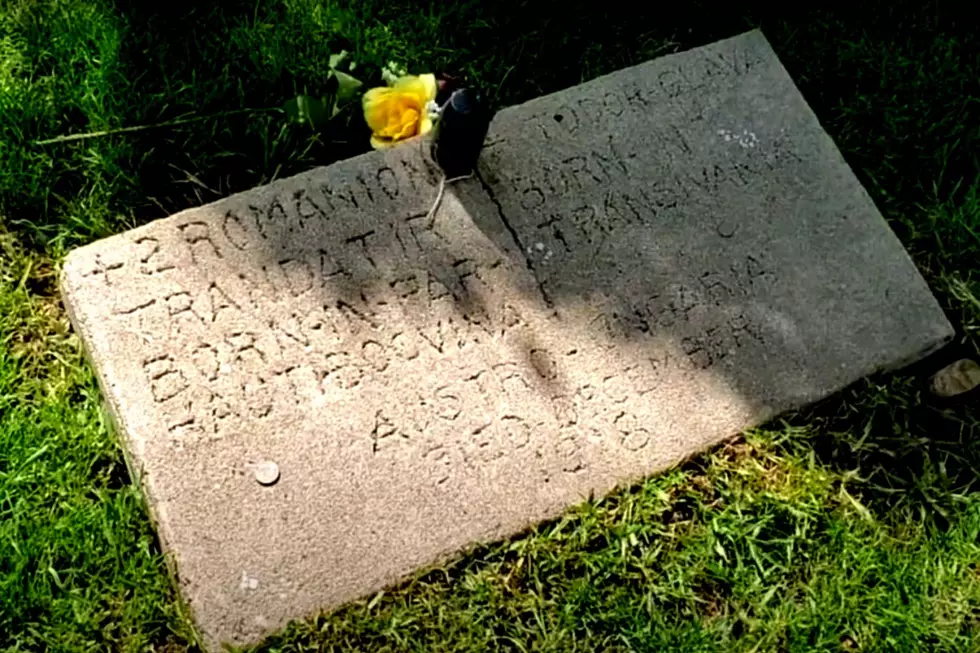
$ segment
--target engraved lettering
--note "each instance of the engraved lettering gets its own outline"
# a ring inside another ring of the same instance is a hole
[[[167,402],[188,389],[188,382],[183,372],[177,368],[174,358],[169,353],[150,358],[144,361],[143,366],[144,373],[150,385],[151,393],[155,402],[160,403]]]
[[[530,443],[531,439],[531,428],[523,418],[515,415],[505,415],[500,419],[500,423],[507,440],[514,449],[522,449]]]
[[[182,235],[184,240],[190,247],[192,262],[199,263],[199,253],[202,249],[210,251],[211,255],[219,259],[223,257],[211,237],[209,224],[202,221],[195,221],[177,226],[178,229]]]
[[[360,208],[357,200],[349,186],[345,186],[343,190],[337,191],[325,184],[321,186],[321,191],[326,200],[329,205],[331,210],[337,210],[337,205],[333,202],[336,200],[341,203],[342,207],[355,209]]]
[[[364,375],[363,371],[348,354],[341,352],[326,354],[324,361],[324,369],[321,382],[325,389],[332,384],[341,389],[345,390],[357,387],[363,379]]]
[[[131,306],[126,308],[115,307],[113,310],[113,314],[118,315],[131,315],[155,305],[156,299],[152,298],[141,302],[138,302]]]
[[[389,285],[398,298],[405,299],[411,296],[419,294],[420,290],[420,285],[418,277],[414,274],[398,278],[390,282]]]
[[[577,113],[569,105],[561,105],[553,116],[554,121],[570,133],[574,133],[579,128],[579,118]]]
[[[548,380],[552,380],[556,379],[558,375],[557,364],[553,356],[546,349],[532,349],[529,356],[531,364],[534,369],[541,378]]]
[[[681,339],[681,349],[695,367],[699,369],[707,369],[713,362],[709,352],[705,348],[704,339],[701,337],[686,337]]]
[[[176,317],[184,313],[190,313],[199,321],[203,322],[202,318],[194,312],[192,306],[193,300],[190,294],[185,291],[180,291],[166,296],[164,300],[168,313],[169,317]]]
[[[391,343],[392,348],[398,356],[405,360],[413,360],[419,357],[420,353],[418,347],[410,336],[406,333],[398,333],[392,336]]]
[[[436,278],[430,276],[427,283],[427,289],[430,300],[433,302],[450,296],[450,292],[446,285]]]
[[[372,203],[374,202],[373,194],[369,186],[361,174],[357,174],[356,178],[358,182],[364,190],[369,202]]]
[[[628,105],[635,108],[639,105],[640,110],[645,110],[650,104],[650,100],[645,96],[645,92],[643,88],[635,84],[632,84],[625,88],[625,97]]]
[[[277,320],[274,319],[269,321],[269,325],[276,337],[277,341],[282,349],[286,350],[297,345],[304,351],[310,346],[310,341],[307,335],[302,330],[298,317],[295,313],[283,319]],[[290,341],[295,342],[294,346]]]
[[[160,243],[159,239],[152,237],[141,237],[134,242],[138,246],[143,246],[145,252],[139,255],[138,259],[140,263],[140,272],[145,275],[149,275],[173,269],[176,267],[173,263],[159,260],[160,249]]]
[[[235,312],[240,312],[241,308],[216,282],[212,282],[208,288],[207,293],[211,303],[210,321],[215,322],[220,316],[222,310],[229,310]]]
[[[325,251],[321,249],[319,252],[320,278],[325,282],[331,282],[340,277],[350,279],[352,275],[338,263]]]
[[[375,417],[375,423],[371,433],[372,451],[375,455],[384,450],[389,450],[393,447],[408,439],[407,435],[401,432],[390,417],[387,416],[383,410],[377,410]]]
[[[342,300],[338,300],[335,305],[336,311],[345,319],[349,332],[353,334],[358,334],[363,329],[375,330],[379,328],[379,323],[372,316],[369,312],[363,311]]]
[[[268,225],[272,226],[281,225],[288,222],[288,216],[286,211],[279,196],[275,196],[266,211],[265,218]]]
[[[608,183],[609,179],[605,179],[597,177],[588,165],[588,159],[584,156],[579,155],[563,159],[562,163],[571,175],[571,179],[576,185],[578,189],[582,189],[583,185],[579,175],[586,175],[586,182],[590,178],[596,183]]]
[[[617,177],[617,175],[628,176],[629,172],[623,156],[616,152],[611,136],[608,141],[609,154],[593,151],[591,154],[592,158],[597,164],[603,175],[602,179],[594,175],[592,176],[600,183],[607,182]]]
[[[107,264],[102,260],[101,256],[97,254],[94,258],[94,265],[88,270],[82,273],[82,277],[102,276],[104,285],[108,286],[112,285],[109,273],[111,271],[118,270],[124,267],[124,262],[116,262]]]
[[[278,264],[285,280],[286,286],[291,294],[295,297],[299,297],[313,289],[315,282],[316,276],[311,265],[305,261],[293,259],[285,259],[278,262]]]
[[[381,189],[389,199],[397,199],[399,192],[399,185],[397,176],[395,172],[392,168],[386,166],[379,168],[376,174],[376,181]]]
[[[522,190],[521,202],[521,206],[526,209],[533,209],[541,206],[545,201],[545,196],[542,190],[535,186],[531,186]]]
[[[208,381],[213,381],[217,380],[220,366],[217,349],[213,345],[206,343],[200,343],[192,352],[192,359],[195,367],[204,377]]]
[[[666,69],[659,72],[657,76],[658,84],[664,92],[667,98],[672,99],[678,97],[686,90],[690,83],[679,69]]]
[[[761,344],[765,344],[761,332],[751,324],[747,318],[742,314],[734,315],[729,321],[728,325],[731,330],[732,336],[737,347],[741,347],[747,341],[742,338],[750,338]]]
[[[432,479],[437,486],[445,484],[451,478],[452,470],[452,457],[448,449],[443,445],[437,445],[424,454],[424,459],[430,463],[432,468]]]
[[[582,452],[582,446],[578,438],[576,433],[573,431],[569,433],[564,433],[560,436],[555,445],[556,452],[561,462],[563,472],[574,474],[581,472],[585,470],[585,464]]]
[[[367,363],[371,367],[377,372],[384,372],[387,368],[389,364],[387,353],[383,345],[377,341],[372,340],[365,342],[362,346],[362,357]]]
[[[367,245],[367,239],[376,236],[376,231],[371,230],[363,233],[346,239],[346,244],[351,244],[356,243],[360,245],[362,254],[371,266],[376,268],[377,266],[374,260],[370,255]]]
[[[617,93],[611,91],[605,93],[602,100],[604,108],[611,114],[616,117],[618,117],[622,115],[625,109],[623,101]]]
[[[436,389],[435,394],[436,405],[435,410],[436,415],[441,419],[447,421],[455,421],[462,412],[463,406],[461,398],[450,386],[445,385]]]
[[[307,220],[326,220],[327,216],[323,209],[318,205],[314,201],[304,189],[300,189],[294,192],[294,198],[295,210],[298,217],[298,222],[301,229],[305,227]]]
[[[222,231],[227,241],[239,250],[245,250],[250,241],[247,230],[242,221],[234,212],[228,211],[225,215],[222,221]]]
[[[641,450],[649,444],[652,438],[652,433],[647,429],[641,425],[635,415],[627,412],[621,412],[614,420],[614,424],[620,433],[620,443],[626,449],[633,452]]]

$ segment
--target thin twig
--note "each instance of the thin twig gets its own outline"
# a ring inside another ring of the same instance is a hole
[[[243,114],[276,111],[282,111],[278,107],[273,108],[253,109],[241,109],[203,116],[198,116],[191,118],[173,120],[156,124],[133,126],[100,131],[66,135],[35,141],[34,145],[40,146],[68,142],[77,141],[114,135],[182,125],[211,119]]]

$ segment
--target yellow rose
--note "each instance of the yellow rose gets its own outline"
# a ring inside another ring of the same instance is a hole
[[[398,79],[392,87],[381,87],[371,89],[365,93],[362,103],[366,122],[372,131],[371,145],[376,149],[392,146],[402,140],[427,133],[433,125],[429,112],[429,104],[435,100],[437,89],[436,80],[434,74],[425,74],[418,76],[405,76]]]

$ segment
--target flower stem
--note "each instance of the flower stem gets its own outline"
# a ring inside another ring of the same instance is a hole
[[[144,131],[153,129],[171,127],[213,119],[243,114],[276,111],[282,111],[277,107],[258,109],[241,109],[228,111],[210,115],[179,119],[154,124],[131,126],[107,130],[65,135],[41,140],[34,141],[34,145],[39,146],[84,140],[114,135]]]

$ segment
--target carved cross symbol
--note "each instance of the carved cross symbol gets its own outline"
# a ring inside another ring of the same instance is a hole
[[[83,277],[88,277],[102,275],[106,286],[111,285],[109,274],[110,271],[122,268],[125,265],[121,262],[111,263],[107,265],[105,264],[100,255],[96,254],[94,267],[90,270],[82,274]]]

